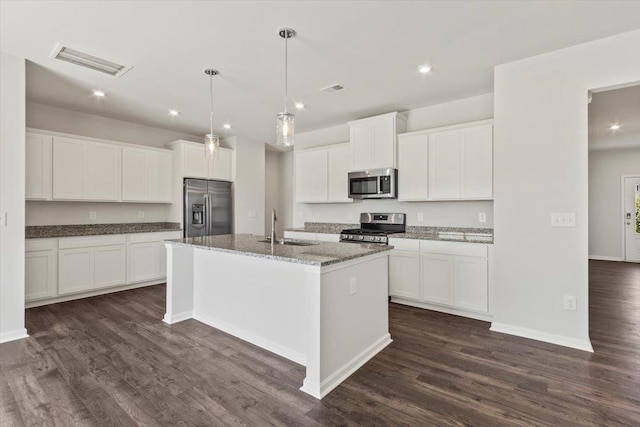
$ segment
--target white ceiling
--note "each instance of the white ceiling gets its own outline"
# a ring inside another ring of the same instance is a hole
[[[493,91],[493,67],[495,65],[639,28],[640,24],[640,2],[604,1],[575,2],[521,1],[344,1],[336,2],[306,1],[288,2],[266,1],[176,2],[172,1],[136,2],[69,2],[1,1],[0,6],[0,50],[31,60],[27,70],[27,100],[199,135],[208,132],[208,79],[202,70],[209,65],[221,70],[214,82],[216,132],[260,143],[274,141],[275,116],[283,107],[283,40],[276,34],[279,26],[292,26],[299,35],[289,43],[290,99],[306,102],[308,108],[297,114],[296,131],[302,132],[333,125],[379,113],[431,105]],[[95,54],[133,65],[133,69],[119,79],[48,58],[58,41]],[[347,89],[329,96],[318,89],[340,82]],[[432,74],[419,76],[415,68],[423,63],[433,64]],[[97,99],[90,94],[95,87],[107,92],[107,98]],[[182,112],[178,118],[170,118],[166,112],[172,107]],[[228,120],[234,128],[226,134],[221,125]]]
[[[589,149],[609,149],[633,147],[640,147],[640,85],[603,92],[595,93],[589,106]],[[621,127],[617,130],[611,130],[610,127],[615,124]]]

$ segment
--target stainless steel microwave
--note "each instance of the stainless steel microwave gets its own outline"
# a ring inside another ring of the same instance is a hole
[[[393,199],[397,198],[397,169],[392,168],[378,169],[348,173],[349,192],[349,198],[358,199]]]

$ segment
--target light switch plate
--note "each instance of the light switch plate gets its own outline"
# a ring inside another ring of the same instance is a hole
[[[576,227],[576,212],[552,212],[551,215],[551,227]]]

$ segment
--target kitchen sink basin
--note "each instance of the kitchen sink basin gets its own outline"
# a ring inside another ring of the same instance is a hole
[[[275,244],[280,245],[303,246],[308,246],[319,245],[320,243],[318,242],[308,241],[289,239],[276,239]],[[266,243],[271,243],[271,240],[267,238],[263,240],[259,240],[259,242]]]

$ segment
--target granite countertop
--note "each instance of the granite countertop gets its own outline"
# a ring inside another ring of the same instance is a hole
[[[181,231],[181,223],[159,222],[152,223],[127,223],[105,224],[92,224],[58,225],[32,226],[25,227],[25,239],[68,237],[117,234],[145,233],[150,232]]]
[[[392,238],[444,241],[456,241],[463,242],[493,244],[493,228],[487,228],[442,227],[427,226],[406,226],[406,233],[395,233],[388,236]],[[360,228],[360,224],[345,224],[305,222],[305,226],[300,228],[290,228],[285,231],[290,231],[316,233],[339,234],[343,229],[356,228]]]
[[[230,253],[253,257],[264,258],[280,261],[317,266],[322,267],[373,254],[391,250],[393,246],[364,244],[319,242],[317,244],[306,246],[283,245],[277,244],[272,247],[269,242],[259,242],[266,237],[247,234],[234,234],[230,235],[207,236],[164,241],[167,244],[177,246],[188,246],[215,251]]]

